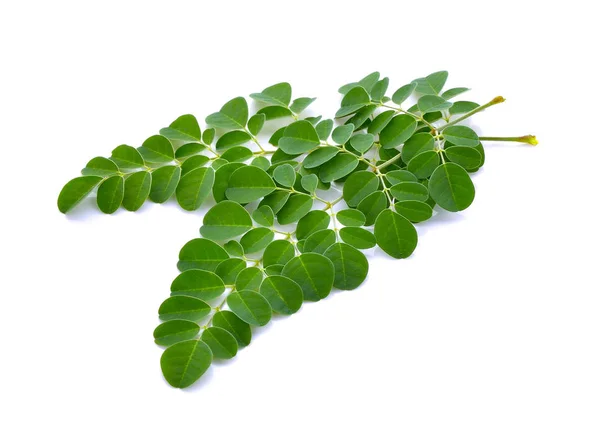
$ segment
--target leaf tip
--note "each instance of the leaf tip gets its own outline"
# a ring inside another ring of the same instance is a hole
[[[502,96],[497,96],[489,103],[493,104],[491,105],[498,104],[502,103],[507,100]]]
[[[537,140],[536,136],[532,135],[527,135],[519,138],[519,141],[530,145],[535,146],[538,144],[538,140]]]

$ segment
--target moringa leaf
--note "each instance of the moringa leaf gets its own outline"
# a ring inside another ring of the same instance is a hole
[[[138,148],[138,151],[145,161],[151,163],[167,163],[173,161],[175,158],[173,147],[170,141],[165,137],[161,135],[155,135],[150,137],[143,142],[142,146]]]
[[[216,132],[214,128],[207,128],[202,134],[202,139],[203,143],[207,145],[211,145],[214,139],[215,135]]]
[[[339,234],[342,240],[346,243],[358,249],[368,249],[374,247],[376,244],[376,240],[374,235],[369,231],[363,228],[359,227],[345,227],[339,230]]]
[[[316,174],[308,174],[310,175],[306,175],[301,178],[301,185],[308,193],[313,194],[314,194],[318,186],[319,182],[319,180]]]
[[[113,176],[105,179],[99,186],[97,196],[97,204],[99,208],[103,213],[110,214],[114,213],[120,206],[124,197],[124,179],[120,176]]]
[[[121,169],[136,169],[144,167],[144,161],[142,157],[138,151],[134,147],[127,145],[120,145],[112,151],[110,159]]]
[[[181,160],[187,157],[195,155],[204,150],[208,147],[201,143],[197,143],[191,142],[193,143],[188,143],[181,146],[175,151],[175,155],[177,159]],[[206,156],[201,156],[204,157]]]
[[[479,144],[479,138],[473,130],[465,126],[455,125],[445,128],[442,132],[442,134],[446,140],[456,145],[462,146],[475,147]]]
[[[246,262],[239,258],[229,258],[222,261],[217,267],[214,273],[219,276],[223,280],[224,284],[228,285],[232,285],[234,284],[238,274],[244,269],[246,268]]]
[[[216,145],[216,150],[224,150],[233,147],[241,145],[251,140],[251,136],[246,131],[240,130],[233,130],[224,134],[217,140]]]
[[[334,267],[332,262],[323,255],[315,253],[305,253],[294,258],[286,263],[282,271],[282,275],[289,278],[298,284],[301,288],[303,292],[304,300],[313,301],[317,301],[328,296],[333,286],[334,278]]]
[[[361,109],[364,106],[369,104],[371,100],[369,95],[367,91],[364,87],[360,86],[355,86],[349,91],[345,94],[342,100],[341,104],[341,108],[336,112],[335,117],[338,118],[346,116]]]
[[[444,86],[448,76],[448,71],[439,71],[429,75],[424,78],[420,78],[412,81],[417,84],[416,88],[416,92],[425,95],[437,95],[440,93]]]
[[[277,214],[278,223],[282,225],[290,224],[297,221],[308,213],[311,209],[313,204],[313,200],[309,195],[303,194],[291,194],[285,204]]]
[[[160,320],[167,321],[177,319],[181,319],[191,321],[199,321],[210,313],[211,309],[210,305],[200,299],[191,296],[179,295],[173,295],[165,300],[161,305],[158,312]]]
[[[260,287],[260,293],[268,302],[273,310],[278,313],[287,315],[295,313],[301,308],[303,300],[303,294],[302,290],[298,284],[292,280],[286,277],[278,275],[272,275],[264,279]]]
[[[395,258],[406,258],[411,255],[417,245],[418,239],[417,233],[413,225],[407,219],[391,210],[387,209],[382,212],[378,217],[375,223],[374,232],[377,243],[387,254]]]
[[[96,176],[83,176],[72,179],[62,188],[57,201],[57,205],[60,212],[66,213],[78,204],[83,199],[90,194],[93,189],[102,181],[102,177]]]
[[[261,113],[257,113],[251,117],[248,122],[248,129],[252,135],[257,136],[262,129],[266,120],[266,115]]]
[[[368,133],[375,135],[379,134],[384,127],[389,123],[395,114],[395,110],[389,110],[381,113],[376,116],[371,122],[368,127]]]
[[[210,300],[222,294],[225,290],[223,282],[217,275],[208,271],[195,269],[191,269],[183,272],[177,276],[171,285],[171,296],[181,295],[194,297],[205,300]]]
[[[444,163],[437,168],[432,175],[429,181],[429,192],[434,201],[441,207],[449,211],[455,212],[463,210],[469,207],[473,201],[475,196],[475,191],[473,183],[465,169],[454,163]]]
[[[201,167],[193,170],[184,175],[177,186],[176,191],[176,196],[178,204],[185,210],[192,211],[198,209],[210,194],[214,183],[215,173],[211,167]]]
[[[418,182],[401,182],[394,185],[390,188],[390,192],[394,198],[400,201],[415,200],[424,202],[428,199],[429,195],[428,188]]]
[[[328,248],[324,254],[333,264],[335,273],[334,282],[335,287],[342,290],[352,290],[360,286],[367,276],[369,267],[368,262],[364,254],[355,248],[345,243],[335,243]]]
[[[240,242],[246,254],[254,253],[262,250],[266,248],[269,243],[274,239],[274,232],[270,229],[263,227],[258,227],[251,230],[244,234],[240,240]]]
[[[291,242],[284,240],[274,240],[265,249],[263,256],[263,266],[266,267],[273,265],[283,265],[293,258],[295,255],[294,247]]]
[[[349,140],[352,135],[354,131],[354,124],[346,124],[348,125],[339,126],[334,129],[332,134],[332,138],[334,142],[340,145],[344,144]]]
[[[410,97],[413,93],[417,87],[417,83],[413,82],[413,83],[408,84],[401,87],[397,90],[395,92],[392,96],[392,101],[397,104],[400,105]]]
[[[299,241],[305,239],[312,234],[318,231],[328,228],[331,219],[329,214],[322,210],[312,210],[299,220],[296,229],[296,237]]]
[[[319,147],[309,154],[307,156],[302,163],[304,167],[309,169],[318,167],[330,160],[338,154],[339,148],[331,146],[326,146],[322,147]]]
[[[199,325],[194,322],[183,320],[172,320],[160,324],[154,331],[153,336],[157,345],[167,346],[175,344],[175,343],[192,339],[199,333],[200,329]]]
[[[272,227],[274,223],[274,215],[273,210],[268,206],[264,205],[259,207],[252,213],[252,217],[255,222],[262,226],[268,227]]]
[[[452,146],[447,148],[444,153],[449,160],[459,165],[468,170],[477,168],[481,166],[482,158],[481,152],[475,147],[463,146]]]
[[[193,115],[187,114],[179,117],[169,125],[169,127],[160,129],[160,134],[170,140],[175,140],[187,142],[190,141],[200,141],[202,136],[200,127],[197,120]]]
[[[441,94],[441,97],[446,100],[452,99],[453,98],[471,89],[468,88],[460,87],[458,88],[452,88],[447,90]]]
[[[227,251],[216,243],[208,239],[202,238],[195,238],[186,243],[179,252],[179,261],[177,266],[180,271],[192,269],[199,269],[214,272],[221,262],[229,258]]]
[[[418,104],[419,110],[423,113],[428,113],[440,111],[444,110],[448,110],[452,105],[452,103],[436,95],[425,95],[418,99]]]
[[[360,202],[366,197],[377,190],[380,182],[375,174],[369,171],[358,171],[349,176],[344,184],[343,191],[343,197],[349,207],[357,207]]]
[[[243,166],[233,172],[229,178],[228,187],[226,191],[226,195],[229,200],[241,203],[248,203],[264,197],[274,191],[276,187],[271,177],[263,170],[254,166]]]
[[[355,155],[347,153],[338,153],[335,157],[321,165],[318,176],[322,182],[328,183],[342,178],[353,172],[360,162]]]
[[[370,94],[372,101],[377,102],[382,100],[388,88],[389,84],[389,78],[386,77],[378,81],[374,84],[370,90]]]
[[[178,388],[184,388],[189,386],[199,379],[203,375],[210,365],[212,361],[212,353],[208,345],[199,340],[192,340],[180,342],[167,348],[161,357],[161,367],[163,375],[168,383],[172,386]]]
[[[150,173],[146,171],[138,171],[126,177],[124,184],[124,194],[122,204],[125,209],[129,211],[136,211],[141,207],[148,197],[150,192],[152,181],[152,177]]]
[[[419,201],[411,200],[396,202],[394,206],[397,213],[403,216],[410,221],[414,223],[425,221],[431,217],[433,213],[432,209],[427,203]]]
[[[244,290],[253,290],[258,291],[258,290],[263,279],[263,275],[261,270],[257,267],[253,266],[242,269],[237,276],[235,282],[235,289],[239,291]]]
[[[411,116],[402,114],[394,116],[384,129],[380,132],[380,143],[383,147],[388,148],[396,147],[409,139],[415,131],[417,126],[416,120]]]
[[[227,298],[227,304],[233,313],[243,321],[251,325],[260,326],[264,326],[270,321],[272,314],[272,309],[267,300],[259,293],[255,291],[246,290],[242,290],[230,294]]]
[[[159,168],[151,172],[152,178],[151,188],[149,196],[150,200],[156,203],[165,203],[175,192],[180,180],[182,170],[180,167],[172,165],[168,165]]]
[[[345,226],[352,227],[357,227],[362,226],[366,223],[366,218],[364,214],[360,211],[355,209],[345,209],[338,212],[336,216],[339,222]]]
[[[306,253],[310,252],[323,254],[327,248],[336,242],[336,233],[331,229],[323,229],[313,233],[304,241],[303,252]]]
[[[435,147],[435,142],[431,134],[427,133],[417,133],[408,139],[404,144],[402,148],[402,160],[408,164],[413,157],[420,153],[427,151],[432,151]]]
[[[417,178],[422,179],[429,178],[434,171],[440,164],[440,158],[439,154],[435,151],[427,151],[418,153],[415,157],[410,160],[407,166],[408,171],[412,172]]]
[[[218,168],[215,173],[215,178],[213,188],[213,197],[217,203],[227,199],[226,193],[229,183],[230,178],[234,171],[238,169],[247,166],[241,162],[234,162],[232,163],[228,163]]]
[[[265,88],[261,93],[254,93],[250,94],[250,97],[258,101],[268,104],[283,106],[287,108],[291,100],[292,92],[292,88],[290,84],[286,82],[282,82]]]
[[[252,335],[250,326],[245,322],[238,318],[233,312],[226,310],[222,311],[219,311],[214,315],[212,324],[215,327],[221,328],[233,335],[240,347],[244,347],[249,345],[251,341]]]
[[[211,208],[204,217],[203,225],[200,229],[200,233],[206,238],[213,240],[226,240],[243,234],[252,228],[252,221],[250,215],[246,209],[236,202],[230,201],[222,201]]]
[[[253,155],[252,151],[248,148],[243,146],[238,146],[227,149],[221,156],[221,158],[230,162],[242,162],[250,159]]]
[[[244,97],[236,97],[225,104],[219,111],[210,115],[206,119],[206,123],[210,126],[217,128],[230,130],[231,129],[244,129],[248,120],[248,106]]]
[[[281,190],[277,190],[272,193],[264,198],[259,204],[259,206],[269,206],[273,211],[276,215],[280,211],[287,202],[290,196],[290,192]]]
[[[93,176],[108,177],[116,175],[119,173],[119,169],[116,163],[108,158],[100,157],[95,157],[87,163],[86,167],[81,171],[82,175],[87,176]]]
[[[452,106],[449,111],[451,115],[457,115],[467,113],[481,106],[477,103],[468,101],[457,101]]]
[[[373,146],[374,140],[374,135],[366,133],[368,134],[357,134],[352,137],[349,142],[353,149],[357,151],[362,154],[366,152]]]
[[[276,119],[288,117],[293,115],[292,111],[286,107],[278,106],[272,105],[274,106],[267,106],[262,108],[257,111],[257,114],[264,115],[266,120],[268,121]]]
[[[377,218],[381,212],[387,208],[388,204],[387,199],[385,195],[382,191],[375,191],[364,198],[360,202],[357,207],[365,216],[366,219],[365,226],[370,226],[374,224]]]
[[[334,124],[333,120],[329,119],[320,122],[315,126],[315,130],[316,130],[320,140],[323,141],[327,141],[332,131]]]
[[[283,164],[276,167],[273,172],[273,177],[276,182],[285,187],[291,187],[294,185],[296,178],[296,173],[294,169],[291,165],[287,164]]]
[[[317,99],[315,98],[305,97],[301,97],[295,99],[290,106],[290,110],[295,114],[299,114],[303,111],[311,104]]]
[[[219,359],[231,359],[237,354],[238,348],[238,344],[234,336],[226,330],[222,328],[213,326],[205,329],[202,333],[201,340],[209,346],[214,358]]]
[[[279,139],[278,144],[281,149],[286,153],[292,155],[301,154],[309,151],[317,147],[320,143],[319,137],[313,125],[309,122],[305,120],[301,120],[293,123],[286,127],[282,137]]]

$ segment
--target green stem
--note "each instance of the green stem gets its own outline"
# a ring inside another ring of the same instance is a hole
[[[442,131],[445,127],[451,126],[464,120],[475,114],[484,110],[496,104],[500,104],[506,100],[501,96],[497,96],[489,102],[483,105],[478,107],[456,119],[445,124],[438,128],[438,131]]]
[[[538,144],[537,138],[533,135],[526,135],[519,137],[479,137],[480,140],[485,141],[498,141],[517,142],[529,144],[534,146]]]
[[[430,123],[422,117],[418,115],[412,113],[408,111],[401,108],[397,108],[383,103],[377,103],[379,104],[372,103],[378,106],[384,107],[403,113],[412,117],[419,121],[421,121],[428,126],[431,130],[436,131],[438,130]]]
[[[376,170],[379,171],[384,168],[392,164],[396,161],[401,158],[401,153],[398,154],[380,165],[376,167]]]

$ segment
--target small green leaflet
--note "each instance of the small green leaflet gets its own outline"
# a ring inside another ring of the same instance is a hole
[[[263,275],[261,271],[258,267],[253,266],[242,269],[237,276],[234,284],[236,289],[239,291],[244,290],[253,290],[257,291],[263,279]]]
[[[380,213],[375,223],[374,232],[377,243],[386,253],[395,258],[406,258],[411,255],[417,245],[418,238],[417,233],[413,226],[406,218],[388,209]]]
[[[334,278],[334,267],[332,262],[326,257],[320,254],[314,253],[305,253],[290,260],[283,268],[282,275],[289,278],[294,281],[301,287],[305,300],[313,301],[317,301],[328,296],[333,286]]]
[[[177,140],[186,142],[191,141],[201,141],[201,130],[197,120],[194,116],[189,114],[180,116],[167,127],[160,130],[160,134],[170,140]]]
[[[115,162],[109,159],[102,157],[95,157],[87,163],[86,167],[81,171],[82,175],[87,176],[92,176],[109,177],[118,174],[119,169]]]
[[[264,205],[259,207],[253,211],[252,216],[253,220],[262,226],[269,227],[273,226],[274,222],[274,215],[273,210],[268,206]]]
[[[266,267],[273,265],[284,265],[295,256],[295,251],[292,243],[286,240],[274,240],[266,248],[263,255],[263,265]]]
[[[428,188],[431,196],[439,206],[449,211],[455,212],[463,210],[469,207],[473,201],[475,196],[475,191],[473,183],[465,169],[454,163],[444,163],[437,168],[430,178]]]
[[[129,211],[137,211],[143,204],[148,197],[150,193],[152,181],[152,177],[150,173],[146,171],[140,171],[131,174],[125,178],[124,189],[124,194],[122,204],[125,209]]]
[[[479,138],[475,132],[471,129],[465,126],[456,125],[445,128],[442,132],[444,138],[455,145],[474,147],[479,144]]]
[[[239,273],[246,267],[246,263],[244,260],[237,258],[230,258],[222,261],[217,267],[214,273],[219,276],[226,285],[233,285]]]
[[[167,165],[154,170],[151,174],[152,178],[151,189],[149,196],[150,200],[157,203],[164,203],[175,193],[181,177],[181,168],[173,165]]]
[[[202,238],[196,238],[186,243],[179,252],[179,261],[177,266],[180,271],[184,271],[190,269],[198,269],[210,271],[214,271],[221,262],[229,258],[229,256],[225,249],[220,246],[216,243],[208,239]]]
[[[293,123],[286,127],[282,138],[279,139],[278,144],[281,149],[286,153],[292,155],[305,153],[317,147],[320,143],[319,137],[313,125],[309,122],[305,120],[301,120]]]
[[[227,303],[232,312],[236,315],[243,321],[251,325],[262,326],[266,325],[271,320],[272,310],[268,302],[259,292],[247,290],[243,290],[230,294],[227,298]]]
[[[301,307],[303,300],[303,294],[302,290],[298,284],[292,280],[286,277],[278,275],[273,275],[266,278],[260,286],[260,293],[269,303],[274,312],[282,314],[292,314],[298,311]]]
[[[286,82],[281,82],[283,83],[276,84],[266,88],[260,93],[254,93],[250,94],[250,97],[256,100],[267,104],[283,106],[287,108],[291,100],[292,92],[292,88],[290,84]]]
[[[424,221],[432,217],[433,211],[431,207],[427,203],[419,201],[413,200],[408,200],[406,201],[402,201],[396,202],[394,206],[397,213],[403,216],[410,221],[416,223]]]
[[[244,129],[248,120],[248,106],[246,100],[242,97],[236,97],[225,104],[219,111],[210,115],[206,118],[206,123],[210,126],[223,129]]]
[[[369,231],[363,228],[359,227],[343,227],[339,232],[341,239],[346,243],[358,249],[362,250],[371,248],[376,245],[376,240],[374,235]]]
[[[144,161],[138,150],[128,145],[120,145],[112,151],[110,159],[117,164],[120,169],[138,169],[144,167]]]
[[[238,203],[231,201],[223,201],[212,207],[204,216],[203,225],[200,229],[200,233],[206,238],[214,240],[223,240],[232,238],[243,234],[252,228],[252,221],[249,213]]]
[[[302,252],[310,252],[323,254],[328,247],[335,243],[336,239],[336,235],[333,229],[324,229],[311,234],[305,241]]]
[[[285,187],[291,187],[294,185],[296,178],[296,173],[294,169],[291,165],[287,164],[283,164],[276,167],[273,173],[273,179],[281,185]]]
[[[273,240],[274,236],[274,232],[270,229],[263,227],[257,227],[259,228],[252,229],[242,236],[240,242],[246,254],[251,254],[257,252],[266,248],[269,243]]]
[[[200,299],[191,296],[179,295],[174,295],[165,300],[161,305],[158,312],[161,320],[166,321],[176,319],[181,319],[191,321],[199,321],[210,313],[211,307],[207,303]]]
[[[276,187],[271,177],[263,170],[257,167],[251,166],[243,166],[233,172],[229,180],[226,195],[228,199],[241,203],[248,203],[261,198],[269,194],[274,191]]]
[[[403,114],[404,115],[396,115],[380,133],[380,143],[383,147],[390,148],[398,146],[408,140],[414,133],[417,127],[416,120],[411,116]]]
[[[181,295],[194,297],[205,300],[209,300],[219,296],[223,293],[225,289],[222,280],[214,273],[207,271],[195,269],[191,269],[183,272],[175,278],[171,285],[171,295]]]
[[[334,142],[340,145],[344,144],[349,140],[352,135],[354,131],[354,124],[346,124],[348,125],[339,126],[334,129],[332,134],[332,138]]]
[[[480,166],[482,161],[482,157],[480,152],[476,148],[467,146],[451,146],[445,150],[445,156],[451,161],[461,166],[466,169],[474,169]]]
[[[192,211],[198,209],[202,203],[206,200],[210,193],[214,183],[215,173],[211,167],[201,167],[191,171],[182,177],[176,189],[176,196],[178,204],[185,210]]]
[[[98,189],[97,200],[97,204],[99,208],[103,213],[110,214],[114,213],[121,205],[124,195],[124,179],[120,176],[113,176],[104,180],[100,185]]]
[[[366,197],[377,190],[379,185],[379,181],[377,177],[373,172],[367,171],[360,171],[352,174],[346,181],[343,188],[343,196],[348,206],[355,207]]]
[[[141,147],[138,148],[138,151],[146,162],[155,163],[164,163],[172,161],[175,157],[173,147],[170,141],[165,137],[161,135],[155,135],[145,140]]]
[[[238,318],[233,312],[227,310],[216,312],[213,318],[213,326],[224,329],[233,335],[240,347],[244,347],[249,345],[251,341],[252,335],[250,327],[247,323]]]
[[[228,331],[219,327],[214,326],[205,329],[202,333],[201,340],[209,346],[214,358],[219,359],[231,359],[237,354],[238,348],[238,344],[234,336]]]
[[[233,147],[241,145],[251,140],[251,135],[244,131],[240,130],[233,130],[224,134],[217,140],[216,147],[217,150],[224,150]]]
[[[312,210],[299,220],[296,229],[296,237],[299,241],[305,239],[312,234],[320,230],[327,229],[330,223],[330,215],[322,210]]]
[[[424,78],[420,78],[412,81],[417,84],[416,88],[416,92],[425,95],[438,95],[441,91],[446,82],[448,75],[448,71],[439,71],[429,75]]]
[[[334,243],[325,251],[324,256],[328,258],[333,264],[335,272],[334,283],[335,287],[342,290],[349,290],[356,289],[365,279],[368,273],[368,262],[364,254],[355,248],[345,243]]]
[[[157,345],[168,346],[183,341],[193,339],[198,334],[200,329],[199,325],[194,322],[183,320],[170,320],[159,325],[154,331],[153,336]]]
[[[392,96],[392,101],[397,104],[400,105],[410,97],[414,91],[417,86],[417,83],[411,83],[401,87],[397,90],[395,92]]]
[[[102,178],[97,176],[83,176],[71,180],[64,186],[59,195],[57,203],[60,212],[66,213],[74,207],[92,191],[102,180]]]
[[[277,214],[278,223],[282,225],[290,224],[297,221],[304,216],[311,210],[313,202],[312,198],[310,196],[303,194],[292,194],[285,204]]]
[[[199,340],[191,340],[178,343],[167,348],[161,358],[161,367],[164,377],[171,386],[178,388],[184,388],[189,386],[199,379],[209,367],[212,361],[212,353],[208,345]]]
[[[339,211],[336,215],[336,217],[339,222],[345,226],[354,227],[359,227],[364,225],[366,221],[366,217],[361,211],[354,209],[346,209]]]

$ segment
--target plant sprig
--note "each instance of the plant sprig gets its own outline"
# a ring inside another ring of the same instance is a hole
[[[386,97],[389,81],[376,72],[338,89],[343,96],[335,120],[300,116],[316,98],[293,98],[290,83],[279,83],[249,96],[260,104],[252,117],[245,97],[234,98],[206,118],[207,129],[203,131],[194,115],[183,115],[136,147],[120,144],[109,156],[91,159],[78,177],[66,183],[58,198],[58,209],[65,214],[95,190],[99,210],[112,214],[121,207],[134,212],[148,199],[161,204],[174,196],[183,210],[196,210],[207,201],[215,201],[203,218],[199,237],[191,240],[181,249],[177,266],[181,272],[171,283],[170,295],[159,308],[159,317],[163,322],[154,330],[155,343],[167,347],[161,358],[161,368],[168,383],[178,388],[188,387],[202,376],[214,359],[230,359],[252,342],[252,327],[266,325],[274,314],[294,314],[304,302],[325,299],[334,289],[351,290],[361,285],[368,275],[369,263],[363,252],[377,246],[393,258],[409,258],[418,244],[417,224],[432,218],[437,207],[452,212],[464,210],[475,200],[475,189],[470,176],[486,162],[482,141],[505,141],[538,144],[534,136],[510,137],[483,137],[464,124],[465,120],[505,100],[499,96],[484,104],[454,99],[469,90],[463,87],[444,89],[449,73],[442,71],[412,81]],[[261,140],[266,120],[287,120],[286,124],[268,136],[268,145]]]

